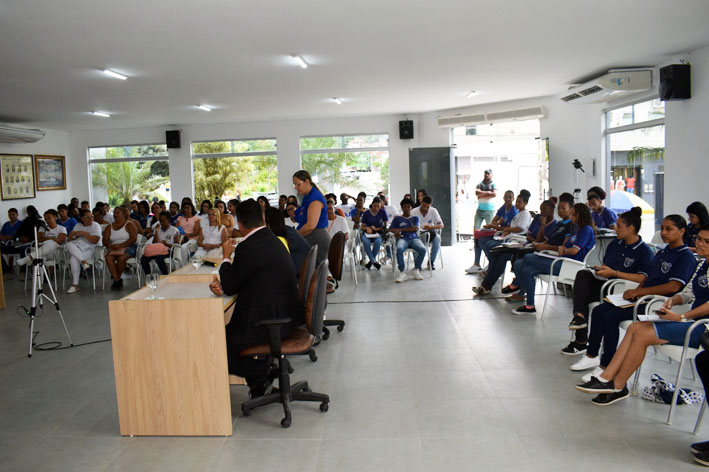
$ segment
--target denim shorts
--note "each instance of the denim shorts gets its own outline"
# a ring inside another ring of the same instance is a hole
[[[683,346],[686,334],[693,322],[657,322],[653,324],[658,339],[666,340],[669,344]],[[701,335],[705,331],[705,327],[699,326],[692,332],[689,343],[689,347],[698,348],[699,346]]]
[[[132,246],[126,248],[125,252],[124,254],[129,256],[129,258],[134,257],[135,257],[136,253],[137,246],[136,245],[132,245]]]

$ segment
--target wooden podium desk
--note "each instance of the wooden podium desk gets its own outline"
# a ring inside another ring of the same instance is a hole
[[[233,311],[236,296],[217,297],[209,291],[208,283],[173,275],[162,278],[153,301],[150,287],[146,286],[120,299],[109,302],[109,310],[120,427],[121,435],[200,436],[227,436],[233,434],[225,333],[225,326]],[[212,275],[199,275],[211,280]]]

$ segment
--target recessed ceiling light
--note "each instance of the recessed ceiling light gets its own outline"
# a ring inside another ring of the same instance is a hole
[[[301,68],[306,69],[308,66],[307,62],[306,62],[301,56],[293,54],[292,56],[295,61]]]
[[[466,96],[466,98],[471,98],[478,93],[476,92],[478,91],[473,90],[469,92]]]
[[[212,111],[212,108],[209,107],[205,105],[199,105],[196,107],[204,111],[208,111],[206,112]]]
[[[124,75],[108,69],[106,69],[102,72],[106,75],[110,77],[122,80],[126,80],[128,77]]]
[[[107,118],[111,116],[110,114],[104,112],[94,111],[90,113],[96,116],[105,117]]]
[[[335,97],[332,99],[336,104],[341,105],[343,103],[341,99],[337,97]]]

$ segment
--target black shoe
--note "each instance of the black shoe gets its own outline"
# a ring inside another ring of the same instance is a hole
[[[709,441],[704,441],[706,442],[695,443],[690,446],[691,451],[696,454],[704,453],[705,452],[709,452]]]
[[[627,387],[624,387],[623,389],[617,392],[605,394],[601,394],[592,399],[592,403],[596,405],[604,406],[610,405],[616,402],[626,398],[629,396],[629,391]]]
[[[379,270],[380,270],[381,266],[381,264],[377,262],[374,262],[373,264],[376,269]]]
[[[582,317],[577,314],[574,314],[573,318],[569,325],[568,329],[571,330],[577,330],[585,328],[588,326],[587,321],[585,317]]]
[[[111,290],[118,290],[118,281],[114,281],[111,286]]]
[[[249,392],[249,396],[251,399],[263,396],[273,392],[273,380],[267,380],[260,384],[250,388]]]
[[[501,293],[504,294],[510,294],[519,291],[519,287],[515,288],[511,288],[511,285],[509,285],[501,289]]]
[[[709,466],[709,451],[703,451],[705,452],[700,452],[695,454],[694,459],[697,462],[705,466]]]
[[[614,382],[612,380],[606,382],[601,380],[594,376],[592,376],[590,381],[576,385],[576,389],[582,392],[586,393],[607,394],[611,394],[616,393],[620,390],[616,390],[614,386]]]
[[[123,289],[123,280],[122,278],[117,281],[117,286],[116,290],[120,290],[119,291]]]
[[[435,265],[432,263],[430,266],[431,270],[436,270]]]
[[[535,314],[537,310],[533,307],[529,308],[525,305],[523,305],[512,311],[512,313],[517,315],[522,314]]]
[[[586,343],[571,342],[561,350],[561,354],[572,356],[584,354],[587,352],[587,347]]]
[[[365,265],[365,269],[370,270],[372,266],[372,262],[371,261],[369,262]]]

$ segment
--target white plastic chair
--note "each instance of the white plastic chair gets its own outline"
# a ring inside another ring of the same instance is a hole
[[[346,240],[344,253],[343,262],[348,261],[350,262],[350,267],[353,279],[354,279],[355,285],[358,285],[357,275],[356,274],[357,270],[356,255],[356,245],[359,231],[350,228],[349,238]]]
[[[93,287],[94,291],[96,290],[96,274],[98,265],[103,265],[101,269],[102,289],[104,288],[104,269],[105,263],[103,246],[97,244],[92,251],[92,257],[86,261],[91,266]],[[68,262],[71,257],[65,249],[64,254],[65,262],[63,266],[62,277],[63,287],[65,287],[65,280],[67,271],[71,272]],[[88,279],[88,275],[85,270],[84,274]]]
[[[43,263],[48,272],[51,269],[53,273],[54,283],[54,288],[55,292],[58,291],[57,276],[57,272],[61,264],[67,262],[64,258],[64,248],[61,244],[52,254],[43,258]],[[32,274],[32,265],[28,263],[26,266],[26,271],[24,281],[24,289],[26,292],[28,278],[31,278]],[[28,246],[27,253],[34,250],[34,246]],[[64,281],[63,286],[64,288]]]
[[[549,274],[538,274],[537,278],[547,283],[547,288],[544,305],[542,310],[541,319],[545,318],[544,317],[548,301],[550,294],[551,286],[558,283],[573,285],[577,272],[586,268],[586,263],[591,254],[595,249],[595,244],[586,254],[583,261],[579,261],[565,257],[558,257],[554,259],[551,265]],[[560,263],[559,275],[553,275],[554,269]]]

